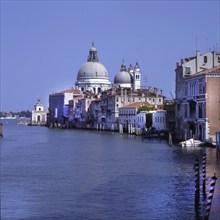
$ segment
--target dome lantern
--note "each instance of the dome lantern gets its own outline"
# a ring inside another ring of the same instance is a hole
[[[97,56],[97,51],[94,45],[94,42],[92,42],[92,47],[90,48],[88,57],[87,61],[90,62],[99,62],[98,55]]]

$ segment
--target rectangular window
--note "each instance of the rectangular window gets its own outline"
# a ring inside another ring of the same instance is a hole
[[[199,85],[199,94],[203,94],[203,86],[201,82]]]
[[[208,59],[207,61],[207,56],[202,57],[204,58],[204,63],[207,63]]]
[[[198,107],[199,107],[198,111],[199,109],[198,114],[198,118],[202,118],[203,114],[202,109],[202,103],[199,103]]]
[[[205,85],[203,85],[203,94],[207,93],[206,92]]]
[[[190,74],[191,72],[191,67],[189,66],[190,67],[185,67],[185,74]]]

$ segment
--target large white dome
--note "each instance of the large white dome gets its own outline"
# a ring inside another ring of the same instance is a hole
[[[83,64],[79,70],[77,76],[77,80],[92,79],[109,79],[108,77],[108,73],[105,67],[101,63],[97,62],[87,62]]]
[[[91,91],[95,93],[98,93],[105,90],[110,88],[111,84],[109,80],[108,73],[106,69],[103,64],[99,63],[97,52],[97,51],[93,44],[89,51],[87,62],[83,64],[79,70],[77,75],[77,79],[75,84],[77,89],[79,89],[82,91]]]

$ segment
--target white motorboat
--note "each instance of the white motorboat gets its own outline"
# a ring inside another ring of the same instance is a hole
[[[204,142],[199,141],[201,140],[196,140],[192,138],[190,139],[189,139],[185,141],[180,142],[179,144],[183,147],[195,147],[200,146],[204,144]]]

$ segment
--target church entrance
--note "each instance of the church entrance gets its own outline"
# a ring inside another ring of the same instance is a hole
[[[40,122],[41,120],[41,118],[39,114],[37,117],[37,122]]]

